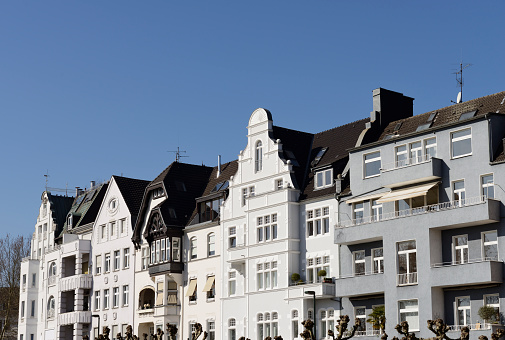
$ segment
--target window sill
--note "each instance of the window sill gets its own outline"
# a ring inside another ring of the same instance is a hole
[[[196,305],[197,303],[197,301],[189,301],[189,305]]]
[[[380,176],[380,172],[379,174],[368,176],[366,176],[362,179],[368,179],[378,177]]]
[[[206,302],[215,302],[215,298],[207,298]]]
[[[452,156],[451,159],[452,160],[466,157],[471,156],[472,156],[472,153],[468,154],[467,154],[456,156]]]

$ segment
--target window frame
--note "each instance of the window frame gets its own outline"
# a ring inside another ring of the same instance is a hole
[[[490,173],[480,175],[480,184],[479,182],[480,187],[480,191],[481,195],[486,197],[486,199],[489,198],[494,199],[494,188],[495,184],[494,179],[494,173],[492,172]],[[493,182],[489,182],[483,183],[483,179],[487,176],[491,176]],[[489,192],[489,188],[492,187],[492,194],[490,197]]]
[[[427,138],[423,140],[423,151],[426,156],[427,159],[435,158],[437,155],[437,140],[436,136],[428,138]],[[427,151],[430,149],[434,149],[434,155],[430,154],[432,153]],[[428,145],[429,140],[430,141],[432,140],[436,141],[432,144]]]
[[[486,261],[499,260],[499,254],[498,239],[498,235],[497,230],[490,230],[482,232],[481,233],[481,249],[482,259]],[[496,245],[496,252],[497,254],[496,259],[490,257],[486,257],[485,250],[486,245]],[[485,241],[485,234],[490,234],[495,232],[496,236],[496,241]]]
[[[366,252],[367,251],[363,250],[352,251],[353,267],[353,276],[359,276],[366,275]],[[360,272],[357,271],[357,266],[359,265],[363,265],[363,270],[364,271]],[[361,259],[357,259],[357,254],[363,254],[363,258]]]
[[[215,256],[216,254],[215,238],[215,234],[216,233],[212,232],[208,234],[207,235],[207,257]]]
[[[263,148],[263,144],[261,140],[257,140],[255,144],[255,172],[259,172],[262,171],[263,159],[263,154],[262,150]]]
[[[378,247],[376,248],[372,248],[371,250],[372,264],[372,272],[375,274],[383,274],[384,272],[384,248],[382,247]],[[382,256],[375,256],[375,251],[378,250],[382,250]],[[377,269],[376,267],[377,264]]]
[[[314,175],[314,190],[318,190],[330,187],[332,187],[334,183],[333,178],[333,168],[327,168],[329,169],[324,169],[316,171]],[[320,174],[322,183],[320,183],[319,176]],[[328,176],[329,178],[329,184],[328,181]]]
[[[456,313],[455,318],[456,324],[459,326],[467,326],[471,324],[471,300],[470,296],[457,296],[456,298],[455,296]],[[459,316],[460,311],[465,311],[464,318],[466,322],[460,325],[460,321]],[[464,299],[468,299],[469,306],[460,306],[460,302],[459,301]],[[469,313],[468,318],[467,320],[466,311],[470,312]]]
[[[380,170],[382,166],[381,151],[382,150],[379,150],[363,154],[363,178],[366,179],[375,177],[380,176]],[[378,173],[377,173],[367,176],[367,164],[376,162],[378,161],[379,163],[379,169]],[[379,156],[368,160],[367,161],[366,156],[372,155],[378,153]]]
[[[190,241],[189,254],[189,259],[187,260],[194,260],[198,258],[197,247],[197,238],[196,236],[192,236],[189,241]]]
[[[237,228],[236,226],[232,226],[228,228],[228,248],[236,248],[237,246]]]
[[[462,234],[460,235],[456,235],[452,236],[452,260],[453,264],[464,264],[469,262],[469,255],[468,234]],[[466,239],[466,245],[460,246],[462,245],[456,245],[456,240],[461,237],[465,237]],[[459,252],[462,259],[462,261],[458,262],[457,259],[457,253]],[[466,249],[466,258],[464,258],[464,249]]]
[[[473,155],[472,134],[472,127],[456,130],[450,132],[451,150],[451,159],[455,159]],[[462,141],[467,139],[470,139],[470,152],[468,153],[463,154],[454,156],[454,143]],[[459,132],[466,131],[466,130],[470,131],[470,132],[469,136],[458,137],[454,138],[454,134]]]
[[[418,328],[411,328],[410,331],[418,331],[420,330],[419,317],[419,300],[417,299],[400,299],[402,300],[398,300],[397,307],[398,305],[398,323],[402,323],[402,310],[400,307],[400,303],[404,301],[416,301],[417,305],[416,304],[417,308],[415,310],[406,308],[403,309],[403,313],[412,313],[416,312],[417,314],[417,318]],[[408,326],[412,327],[412,324]]]

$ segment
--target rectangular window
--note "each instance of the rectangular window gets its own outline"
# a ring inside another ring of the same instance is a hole
[[[468,155],[472,155],[472,149],[471,140],[472,142],[471,130],[470,128],[454,132],[451,133],[451,142],[452,158],[462,157]]]
[[[488,295],[484,295],[484,305],[487,306],[494,308],[496,313],[495,314],[489,321],[492,322],[500,322],[501,316],[500,317],[499,306],[500,305],[499,298],[499,294],[492,294]]]
[[[207,323],[208,339],[211,340],[215,340],[215,322],[213,321],[208,321]]]
[[[470,297],[466,296],[468,297],[460,297],[456,298],[457,312],[457,321],[459,326],[466,326],[470,324],[471,323],[470,312]]]
[[[106,225],[102,225],[101,228],[101,239],[104,240],[107,238],[107,230]]]
[[[484,260],[498,260],[498,246],[497,231],[488,231],[490,232],[486,232],[482,233],[483,249],[483,256]]]
[[[229,230],[229,248],[235,248],[237,244],[236,243],[236,227],[230,227]]]
[[[325,169],[327,170],[323,170],[316,172],[315,177],[315,188],[318,189],[329,187],[333,185],[333,169]]]
[[[364,307],[355,307],[354,310],[355,318],[357,321],[358,325],[357,332],[362,332],[357,334],[358,335],[365,335],[366,329],[366,317],[367,319],[366,312],[366,308]]]
[[[129,248],[124,248],[123,253],[123,267],[125,268],[129,268],[130,264],[130,255]]]
[[[114,287],[113,290],[113,307],[119,307],[119,287]]]
[[[32,287],[35,287],[36,285],[36,273],[33,273],[32,276]]]
[[[422,154],[422,145],[420,141],[418,142],[411,143],[409,146],[410,148],[410,163],[412,164],[416,164],[422,162],[423,159]]]
[[[164,262],[166,257],[165,255],[166,247],[165,243],[165,239],[161,239],[160,246],[161,244],[161,262]]]
[[[95,310],[99,310],[100,308],[100,298],[101,292],[99,291],[95,291]]]
[[[380,175],[381,161],[380,151],[379,151],[364,155],[364,177],[366,178],[375,176]]]
[[[464,180],[461,180],[453,182],[453,200],[457,202],[455,202],[456,206],[462,206],[466,203],[464,203],[465,199],[465,185]]]
[[[33,317],[35,316],[35,300],[32,300],[31,303],[31,312],[30,316]]]
[[[115,250],[114,253],[114,270],[119,270],[120,268],[120,250]]]
[[[22,301],[21,306],[21,317],[24,318],[25,316],[25,301]]]
[[[453,263],[456,264],[466,263],[469,261],[468,242],[468,235],[460,235],[458,236],[454,236],[453,239]]]
[[[160,240],[156,240],[156,244],[155,245],[156,249],[155,258],[155,263],[159,263],[160,261],[160,251],[161,249],[160,244]]]
[[[111,237],[112,236],[116,235],[115,234],[115,230],[116,224],[115,222],[110,222]]]
[[[353,215],[355,222],[355,224],[360,224],[364,222],[364,203],[362,202],[358,203],[354,203],[353,211]]]
[[[383,209],[382,203],[378,203],[378,199],[374,199],[376,200],[371,200],[372,219],[372,221],[379,221],[382,219]]]
[[[436,157],[437,149],[436,138],[434,137],[435,138],[431,138],[424,140],[425,154],[428,159],[430,159]]]
[[[494,183],[493,174],[487,174],[489,175],[485,175],[481,176],[481,180],[482,194],[484,196],[487,198],[494,198]]]
[[[359,250],[361,251],[357,251],[353,252],[354,270],[354,275],[364,275],[365,273],[365,251],[363,250]]]
[[[231,296],[235,295],[236,293],[236,272],[234,271],[230,271],[228,274],[228,295]]]
[[[129,302],[129,285],[123,285],[123,306],[128,306]]]
[[[408,300],[399,301],[399,322],[407,321],[409,325],[409,329],[412,331],[419,331],[418,305],[418,299]]]
[[[257,242],[269,241],[277,238],[277,223],[276,225],[277,218],[277,214],[268,215],[257,217]]]
[[[398,255],[398,278],[397,285],[417,284],[417,274],[416,243],[413,239],[412,241],[406,241],[397,243]]]
[[[276,179],[276,190],[282,190],[283,188],[283,181],[282,179],[278,179],[277,181]]]
[[[243,188],[242,191],[242,206],[245,206],[247,200],[248,194],[248,190],[247,188]]]
[[[406,145],[402,145],[395,148],[396,152],[396,162],[395,167],[397,168],[405,166],[408,164],[408,156],[407,147]]]
[[[177,237],[173,237],[172,240],[172,261],[179,262],[180,260],[180,238]]]
[[[99,274],[101,274],[102,264],[102,257],[101,255],[97,255],[96,258],[96,263],[95,267],[96,267],[95,273],[98,275]]]
[[[120,230],[121,234],[125,234],[127,232],[126,225],[127,224],[126,219],[122,219],[119,221],[120,225]]]
[[[141,256],[142,256],[141,260],[142,264],[142,270],[146,270],[148,266],[149,252],[149,248],[145,247],[141,250],[142,254]]]
[[[111,258],[109,257],[111,257],[110,253],[106,253],[108,254],[105,254],[105,264],[104,268],[106,273],[109,272],[110,272],[110,266],[111,262],[110,264]]]
[[[109,289],[105,289],[104,291],[103,302],[103,309],[108,309],[109,307]]]
[[[374,248],[376,249],[372,249],[373,259],[373,272],[376,273],[383,273],[384,271],[384,265],[383,248]]]

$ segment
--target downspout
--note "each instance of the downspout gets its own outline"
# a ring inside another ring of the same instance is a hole
[[[486,119],[488,123],[488,127],[489,145],[489,161],[492,162],[493,160],[493,149],[494,151],[493,144],[493,137],[492,133],[491,124],[489,116],[489,114],[485,114],[485,119]]]

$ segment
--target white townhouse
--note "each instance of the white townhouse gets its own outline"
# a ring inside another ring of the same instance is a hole
[[[125,335],[127,324],[134,324],[135,310],[134,273],[135,255],[134,246],[131,240],[133,229],[142,200],[143,193],[149,182],[141,180],[117,176],[112,176],[93,226],[93,231],[91,242],[92,265],[90,266],[93,277],[92,309],[94,317],[92,321],[93,337],[97,337],[102,331],[101,327],[108,326],[111,332],[111,337],[115,337],[119,333]]]

